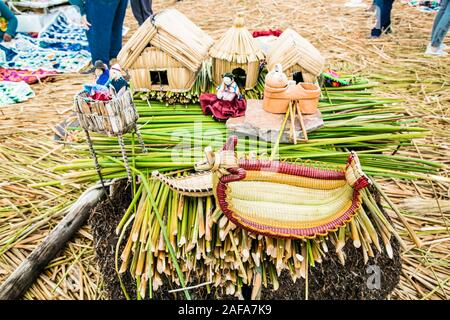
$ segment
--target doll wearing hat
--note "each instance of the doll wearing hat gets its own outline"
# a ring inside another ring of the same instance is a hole
[[[234,75],[231,73],[224,73],[221,85],[217,87],[217,98],[226,101],[231,101],[235,99],[236,97],[240,95],[239,87],[238,86],[234,80]]]
[[[128,88],[129,88],[129,83],[124,79],[121,68],[119,64],[115,64],[111,67],[110,74],[110,78],[108,83],[109,87],[114,89],[115,93],[118,94],[124,91]]]
[[[94,68],[95,66],[95,71],[94,71],[96,79],[96,84],[101,85],[105,85],[108,83],[110,75],[109,72],[108,66],[100,60],[97,60],[95,63]]]
[[[108,85],[110,74],[108,67],[106,64],[99,60],[97,60],[94,65],[95,69],[94,73],[95,75],[95,84],[90,83],[84,84],[83,87],[89,98],[96,100],[107,101],[112,98],[108,88]]]

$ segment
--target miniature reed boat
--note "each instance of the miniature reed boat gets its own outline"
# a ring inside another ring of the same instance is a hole
[[[225,215],[235,224],[254,233],[281,238],[313,238],[336,230],[350,221],[356,213],[361,204],[360,190],[368,186],[370,182],[367,176],[363,173],[356,153],[350,153],[346,167],[341,171],[324,169],[275,161],[237,159],[235,149],[238,138],[234,136],[229,138],[222,151],[215,153],[205,148],[206,160],[194,167],[201,173],[179,178],[170,178],[154,171],[153,176],[166,184],[172,189],[189,196],[199,196],[214,195],[218,204]]]

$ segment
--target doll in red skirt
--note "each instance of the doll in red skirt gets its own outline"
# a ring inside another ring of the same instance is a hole
[[[242,97],[240,93],[239,88],[234,79],[234,75],[231,73],[224,73],[221,85],[217,87],[217,94],[205,93],[200,95],[200,102],[204,115],[212,114],[215,119],[224,121],[231,117],[239,117],[245,115],[246,106],[246,102]]]

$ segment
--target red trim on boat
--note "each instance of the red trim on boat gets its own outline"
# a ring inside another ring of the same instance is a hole
[[[259,171],[273,172],[305,177],[317,179],[328,180],[345,180],[345,173],[340,171],[319,169],[317,168],[293,164],[276,161],[264,160],[249,160],[243,159],[239,161],[239,167],[240,167],[246,170]]]

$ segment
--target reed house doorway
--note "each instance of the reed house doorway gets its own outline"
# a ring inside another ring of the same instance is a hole
[[[169,85],[167,73],[167,71],[150,71],[151,84],[154,85],[161,85],[159,86]]]
[[[235,77],[235,81],[240,88],[245,88],[246,83],[247,75],[244,69],[240,68],[237,68],[233,69],[232,73],[234,76]]]

